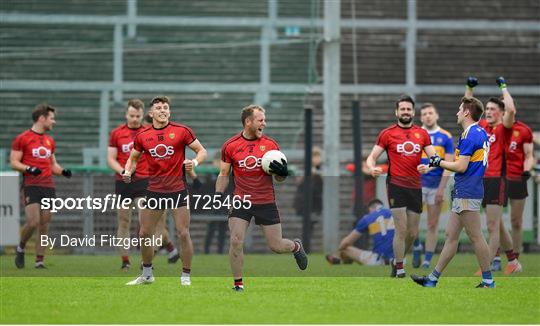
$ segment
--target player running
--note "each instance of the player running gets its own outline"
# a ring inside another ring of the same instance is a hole
[[[21,229],[20,242],[16,249],[15,266],[20,269],[25,267],[25,245],[32,236],[35,230],[39,230],[37,240],[42,235],[47,235],[49,226],[52,216],[50,210],[41,209],[41,199],[46,198],[55,198],[55,187],[51,175],[62,175],[67,178],[71,178],[72,172],[68,169],[62,168],[57,162],[55,156],[55,142],[46,132],[51,131],[55,123],[55,108],[46,104],[38,104],[32,112],[33,126],[19,135],[13,140],[10,156],[10,162],[12,169],[23,173],[23,187],[26,221]],[[44,261],[45,246],[41,246],[41,241],[36,241],[36,253],[35,268],[45,268]]]
[[[432,257],[437,246],[438,234],[438,223],[442,205],[449,176],[449,173],[443,175],[443,168],[436,168],[425,174],[422,175],[422,191],[423,201],[427,206],[427,232],[425,244],[425,257],[422,263],[422,268],[429,269]],[[452,136],[449,132],[441,128],[438,124],[439,115],[435,106],[431,103],[424,103],[420,109],[420,116],[423,128],[428,132],[433,146],[438,156],[449,162],[453,161],[453,156],[454,148]],[[414,241],[413,252],[413,259],[412,264],[417,269],[420,265],[422,247],[418,238]],[[429,164],[429,159],[423,151],[421,164]]]
[[[120,125],[111,132],[110,137],[108,151],[108,164],[111,169],[116,172],[115,193],[123,198],[129,198],[135,201],[138,201],[145,196],[147,185],[148,187],[148,164],[145,154],[138,161],[135,173],[130,184],[123,183],[121,174],[133,147],[133,143],[136,134],[142,131],[145,127],[142,122],[144,111],[144,103],[139,99],[132,99],[128,101],[125,115],[126,123]],[[117,209],[118,228],[117,235],[120,238],[130,238],[130,228],[132,213],[132,207]],[[121,269],[125,271],[129,271],[130,263],[127,248],[120,248],[122,262]],[[172,257],[176,261],[179,257],[178,250],[173,246]]]
[[[383,203],[378,199],[374,199],[367,204],[369,213],[363,216],[357,223],[354,229],[345,237],[341,241],[337,254],[331,254],[326,256],[327,261],[332,265],[351,260],[363,265],[374,266],[389,264],[393,256],[393,248],[392,246],[394,234],[394,224],[390,210],[383,207]],[[373,237],[373,250],[363,250],[354,246],[354,243],[360,239],[361,235],[363,231],[368,231],[369,235]]]
[[[514,253],[512,239],[502,220],[503,206],[507,206],[506,181],[506,159],[505,152],[508,145],[514,123],[516,110],[513,99],[508,91],[506,82],[503,77],[497,77],[496,82],[501,90],[503,96],[502,100],[495,97],[489,98],[485,105],[486,118],[479,121],[479,126],[483,127],[488,135],[490,143],[490,150],[488,158],[488,165],[485,173],[484,188],[484,199],[482,204],[486,210],[487,224],[489,235],[490,261],[496,256],[499,246],[505,250],[508,261],[505,271],[505,275],[521,271],[521,266]],[[474,77],[468,77],[465,96],[472,97],[474,87],[478,84],[478,80]],[[480,271],[475,274],[479,275]]]
[[[455,154],[455,162],[448,162],[437,156],[430,156],[429,166],[440,167],[455,172],[455,184],[452,193],[452,213],[447,225],[445,242],[436,266],[428,276],[411,275],[412,280],[423,287],[435,287],[442,273],[457,251],[461,231],[464,227],[471,241],[482,272],[482,281],[476,288],[495,288],[490,268],[489,248],[481,230],[480,206],[484,195],[483,178],[488,160],[489,145],[487,133],[477,124],[483,113],[483,105],[478,99],[470,97],[463,97],[457,115],[457,122],[464,130],[459,139]]]
[[[526,198],[528,197],[527,182],[531,175],[530,171],[534,168],[535,160],[533,154],[533,137],[531,129],[524,123],[520,121],[516,121],[513,126],[510,141],[506,149],[507,167],[508,196],[511,208],[512,241],[514,246],[513,248],[516,258],[519,259],[522,243],[522,232],[523,214]]]
[[[393,243],[393,249],[395,257],[395,261],[392,265],[391,277],[405,278],[404,259],[405,255],[417,237],[420,217],[422,210],[422,200],[421,179],[419,169],[423,149],[429,157],[436,154],[428,134],[425,130],[413,124],[415,102],[411,97],[404,95],[397,100],[395,106],[395,114],[398,119],[397,123],[381,131],[373,148],[366,161],[368,169],[373,177],[377,177],[382,174],[382,169],[376,166],[376,161],[383,152],[387,152],[389,164],[387,183],[388,200],[395,225],[395,233]]]
[[[279,145],[272,139],[262,134],[266,124],[264,107],[256,105],[249,105],[242,109],[241,119],[244,129],[224,143],[221,150],[220,174],[216,182],[216,195],[222,198],[229,182],[229,173],[233,172],[234,185],[233,197],[245,201],[240,209],[232,207],[229,213],[230,246],[229,253],[230,262],[234,280],[233,291],[243,291],[244,287],[242,278],[243,262],[243,249],[245,234],[252,218],[255,218],[255,224],[261,225],[269,248],[276,253],[292,253],[300,270],[306,270],[308,263],[307,256],[299,239],[290,240],[282,238],[282,230],[279,212],[275,201],[272,177],[264,172],[261,166],[261,160],[264,154],[271,150],[279,150]],[[288,175],[287,163],[274,160],[269,166],[277,181],[283,181]]]
[[[135,137],[133,148],[122,173],[123,180],[127,183],[131,182],[133,174],[136,170],[137,162],[142,154],[146,155],[149,168],[149,179],[146,194],[146,201],[147,207],[141,211],[140,225],[141,251],[143,263],[143,274],[126,285],[135,285],[155,282],[152,271],[152,261],[154,254],[154,247],[145,243],[144,239],[150,239],[155,233],[156,225],[161,218],[165,209],[171,209],[175,221],[177,233],[180,240],[183,267],[181,277],[181,285],[191,285],[190,275],[193,247],[189,232],[190,214],[187,206],[188,196],[184,179],[184,169],[188,171],[193,169],[206,158],[207,152],[197,139],[194,133],[189,127],[169,121],[170,115],[170,99],[165,96],[158,96],[151,100],[151,109],[153,121],[152,126],[138,133]],[[185,150],[186,146],[196,153],[196,158],[192,160],[185,160]]]

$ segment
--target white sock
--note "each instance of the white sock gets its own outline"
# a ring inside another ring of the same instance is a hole
[[[175,248],[173,251],[169,252],[168,257],[168,258],[172,258],[174,256],[178,254],[178,250]]]
[[[24,253],[24,249],[23,249],[19,246],[17,246],[16,251],[19,253]]]
[[[143,276],[147,278],[152,276],[152,266],[146,267],[143,266]]]
[[[190,277],[190,273],[188,273],[182,272],[181,275],[181,277]]]
[[[486,284],[492,284],[494,282],[493,279],[482,279],[482,282]]]

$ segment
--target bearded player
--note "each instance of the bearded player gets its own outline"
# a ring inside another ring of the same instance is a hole
[[[165,96],[158,96],[151,100],[152,126],[138,133],[135,138],[133,149],[122,173],[123,180],[127,183],[131,182],[132,176],[136,170],[137,162],[142,154],[146,153],[149,169],[149,180],[146,195],[147,207],[141,211],[140,225],[141,251],[143,263],[143,274],[126,285],[135,285],[153,283],[152,261],[155,247],[143,240],[152,238],[156,230],[156,226],[166,209],[170,209],[175,221],[177,233],[180,240],[182,264],[181,285],[187,286],[191,285],[190,275],[193,252],[193,247],[189,231],[190,217],[188,206],[188,195],[184,179],[184,169],[188,171],[192,170],[206,158],[207,152],[197,139],[193,131],[187,126],[169,121],[170,115],[170,99]],[[187,146],[196,154],[196,158],[192,160],[185,160],[185,150]]]
[[[52,178],[53,174],[69,178],[73,175],[70,170],[62,168],[57,162],[55,156],[55,141],[46,133],[52,130],[55,123],[55,108],[45,104],[38,104],[32,112],[33,126],[19,135],[13,140],[10,156],[11,167],[15,170],[23,173],[23,187],[26,222],[21,229],[20,242],[16,249],[15,266],[20,269],[25,267],[25,245],[37,228],[38,236],[47,235],[50,221],[52,217],[50,210],[41,209],[41,199],[46,198],[55,198],[55,188]],[[36,241],[36,253],[35,268],[45,268],[44,261],[45,246],[41,246],[41,241]]]
[[[495,257],[499,247],[504,248],[508,262],[505,271],[506,275],[521,271],[521,266],[514,253],[512,239],[502,220],[503,206],[507,206],[506,167],[506,149],[508,145],[515,119],[516,109],[512,98],[507,88],[507,83],[503,77],[499,77],[495,79],[503,95],[503,100],[493,96],[485,104],[485,119],[479,120],[479,126],[483,127],[488,135],[490,143],[490,149],[488,157],[488,165],[485,172],[484,185],[484,199],[482,204],[486,211],[487,224],[489,235],[490,261]],[[475,77],[468,77],[465,96],[472,97],[474,87],[479,83]],[[479,275],[481,270],[475,274]]]
[[[219,177],[216,182],[216,195],[221,198],[227,188],[231,169],[233,173],[234,185],[233,197],[245,200],[241,208],[237,209],[233,207],[229,213],[230,246],[229,253],[230,262],[234,280],[233,290],[240,292],[244,290],[243,279],[243,249],[245,233],[253,217],[257,225],[261,225],[269,248],[276,253],[292,253],[300,270],[306,270],[308,263],[307,256],[299,239],[290,240],[282,238],[282,230],[280,216],[275,200],[272,176],[265,173],[261,166],[261,160],[264,154],[271,150],[279,150],[278,144],[272,139],[262,134],[266,124],[264,107],[256,105],[250,105],[242,109],[241,119],[244,130],[223,143]],[[287,164],[285,160],[279,162],[275,160],[269,164],[271,171],[277,181],[284,181],[288,174]]]
[[[419,171],[423,150],[429,156],[435,155],[435,151],[431,143],[430,137],[426,130],[413,124],[415,101],[409,96],[402,96],[395,102],[395,114],[398,119],[397,123],[381,131],[373,148],[366,161],[368,169],[373,177],[377,177],[382,174],[382,169],[376,166],[376,161],[383,152],[387,152],[389,164],[387,183],[388,200],[394,221],[395,231],[393,242],[393,248],[395,260],[392,266],[391,277],[405,278],[404,259],[405,255],[417,237],[420,218],[422,211],[422,193],[420,172],[425,173],[429,170]]]

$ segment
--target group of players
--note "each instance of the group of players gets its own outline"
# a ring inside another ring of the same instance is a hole
[[[436,286],[439,277],[456,252],[460,231],[465,228],[480,264],[481,287],[495,287],[490,268],[501,269],[496,257],[500,247],[505,251],[508,261],[505,274],[519,272],[522,268],[518,260],[522,242],[522,216],[527,190],[526,182],[534,163],[532,155],[532,132],[525,124],[515,119],[516,109],[503,76],[495,79],[502,93],[502,99],[491,97],[484,105],[472,95],[478,81],[475,77],[469,77],[456,120],[463,129],[453,156],[452,135],[438,126],[438,114],[434,104],[424,104],[420,110],[423,127],[414,126],[415,102],[410,96],[401,96],[396,103],[397,123],[381,131],[366,164],[373,177],[381,175],[382,169],[376,166],[376,159],[386,150],[389,163],[387,190],[390,211],[383,209],[380,200],[369,203],[370,218],[361,220],[355,231],[342,241],[340,252],[350,257],[362,256],[351,246],[363,229],[385,229],[386,240],[391,235],[392,247],[382,246],[360,260],[382,263],[392,258],[392,277],[405,278],[404,256],[418,238],[418,228],[423,201],[428,206],[428,229],[423,267],[428,269],[437,243],[439,217],[450,172],[455,172],[455,184],[452,193],[452,214],[447,226],[445,243],[438,262],[430,275],[423,277],[412,275],[414,281],[424,286]],[[108,154],[109,165],[116,173],[116,193],[126,198],[173,199],[158,207],[140,210],[139,236],[146,239],[158,234],[164,237],[170,263],[182,258],[181,285],[190,285],[191,264],[193,248],[189,231],[190,219],[185,175],[193,175],[195,168],[207,158],[206,150],[189,127],[170,121],[170,100],[165,95],[152,99],[147,117],[149,125],[143,126],[144,103],[137,99],[129,100],[126,111],[126,122],[111,132]],[[242,291],[243,248],[245,234],[252,218],[261,226],[270,250],[279,253],[292,252],[300,269],[307,269],[307,257],[299,239],[283,239],[279,213],[275,202],[273,180],[282,181],[288,176],[287,162],[271,162],[272,177],[261,169],[261,159],[265,152],[280,148],[275,141],[262,133],[266,127],[265,110],[261,106],[249,105],[241,113],[242,131],[225,142],[221,150],[221,165],[214,198],[221,203],[226,200],[224,194],[232,170],[235,186],[233,195],[249,200],[251,207],[229,208],[230,247],[229,254],[235,290]],[[64,169],[56,162],[54,141],[47,133],[55,123],[55,108],[44,104],[36,107],[32,115],[33,127],[17,136],[13,143],[10,158],[13,169],[22,172],[26,221],[22,228],[15,263],[18,268],[24,268],[24,247],[36,229],[39,234],[47,234],[51,213],[40,208],[40,199],[56,197],[51,174],[71,177],[71,171]],[[142,274],[128,285],[154,282],[152,263],[155,248],[141,242]],[[168,237],[165,220],[167,209],[172,212],[180,244],[180,254]],[[129,237],[131,210],[118,210],[118,237]],[[512,236],[502,222],[502,211],[508,197],[511,204]],[[489,234],[489,247],[482,234],[479,211],[481,206],[485,207]],[[37,241],[36,246],[36,268],[44,268],[43,260],[44,248]],[[128,270],[130,265],[127,252],[122,252],[122,268]],[[186,146],[197,155],[192,161],[185,158]],[[413,266],[419,267],[419,254],[414,253]],[[418,241],[414,247],[418,253]]]
[[[405,278],[404,256],[418,237],[419,222],[423,201],[428,206],[428,232],[426,242],[426,255],[422,266],[427,269],[430,265],[437,241],[438,221],[448,177],[454,172],[455,183],[451,198],[452,214],[446,228],[445,243],[436,266],[428,276],[412,275],[413,280],[423,286],[434,287],[443,271],[457,251],[460,232],[464,227],[471,241],[480,266],[477,274],[483,277],[478,287],[495,287],[491,272],[491,261],[495,270],[500,270],[500,261],[495,258],[500,247],[505,251],[508,261],[505,271],[506,275],[521,271],[522,267],[518,260],[522,242],[522,218],[525,199],[528,195],[526,182],[534,163],[532,148],[532,132],[525,124],[515,119],[516,109],[504,78],[500,76],[495,80],[502,93],[502,99],[495,97],[488,99],[485,105],[473,96],[473,88],[479,84],[475,77],[468,77],[466,91],[457,113],[457,123],[464,128],[452,157],[453,145],[451,135],[437,125],[438,115],[433,104],[425,104],[421,109],[422,128],[413,124],[415,101],[409,96],[400,97],[396,103],[397,123],[381,131],[367,161],[371,175],[376,177],[382,174],[381,168],[376,166],[376,159],[386,150],[389,163],[387,186],[388,199],[394,222],[392,277]],[[511,203],[512,237],[505,227],[501,217],[508,198]],[[481,232],[480,206],[485,207],[489,237],[489,246]],[[413,262],[414,267],[420,267],[420,255],[416,252]]]
[[[182,260],[181,286],[191,286],[191,263],[193,255],[193,247],[189,231],[190,220],[189,201],[185,175],[191,175],[196,167],[206,159],[207,152],[191,128],[171,121],[170,99],[164,95],[151,99],[148,116],[152,123],[143,127],[144,103],[134,98],[127,103],[126,122],[111,132],[108,153],[108,163],[116,173],[116,193],[124,198],[155,200],[159,205],[141,209],[139,213],[139,238],[148,239],[158,234],[166,237],[165,218],[166,211],[172,212],[180,245],[180,254],[169,240],[163,241],[169,251],[169,261]],[[243,130],[225,142],[222,147],[220,173],[216,183],[216,193],[212,207],[233,202],[224,195],[232,171],[235,186],[232,196],[243,200],[247,205],[230,205],[229,214],[230,245],[229,254],[234,281],[233,291],[243,291],[244,287],[242,276],[244,238],[250,222],[254,217],[256,224],[261,225],[270,249],[277,253],[292,253],[299,268],[304,271],[309,263],[300,239],[291,240],[283,238],[279,212],[275,202],[273,180],[282,181],[288,176],[287,162],[283,160],[270,162],[270,175],[264,172],[261,166],[262,155],[271,150],[280,150],[277,142],[263,134],[266,124],[265,109],[255,104],[242,108],[241,117]],[[41,209],[41,198],[55,198],[55,190],[51,174],[71,176],[71,171],[64,169],[56,162],[54,141],[46,132],[51,130],[55,122],[55,108],[44,104],[36,106],[32,114],[34,123],[30,129],[17,136],[13,143],[10,158],[12,168],[23,173],[23,186],[26,220],[21,232],[21,239],[16,251],[15,263],[18,268],[24,268],[24,251],[26,244],[37,228],[38,235],[46,234],[51,217],[50,211]],[[146,241],[141,241],[142,274],[127,285],[147,284],[154,282],[152,263],[155,248]],[[118,210],[119,224],[118,237],[129,237],[131,210]],[[36,241],[36,268],[44,268],[43,260],[44,248]],[[122,252],[122,269],[127,270],[130,265],[127,252]],[[186,159],[185,154],[186,146],[197,155],[193,160]]]

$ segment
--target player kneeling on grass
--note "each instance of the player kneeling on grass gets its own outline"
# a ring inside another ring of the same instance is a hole
[[[457,252],[459,238],[462,228],[465,228],[467,234],[472,243],[476,255],[482,272],[482,280],[478,288],[495,288],[490,268],[490,259],[489,248],[481,230],[481,220],[479,212],[484,194],[483,178],[486,168],[489,149],[489,142],[486,132],[477,124],[483,113],[483,105],[478,99],[471,97],[463,97],[457,115],[457,122],[464,130],[460,137],[456,150],[456,162],[448,162],[435,155],[430,157],[429,165],[422,165],[417,168],[422,173],[427,173],[431,167],[440,167],[455,172],[455,183],[452,195],[452,213],[447,225],[445,243],[436,266],[428,276],[418,276],[413,274],[411,278],[420,285],[426,287],[435,287],[441,274]]]
[[[393,256],[394,221],[390,210],[383,207],[383,203],[378,199],[373,199],[368,205],[369,213],[363,216],[358,222],[356,226],[346,237],[341,240],[337,254],[330,254],[325,257],[330,264],[339,264],[341,260],[346,261],[351,260],[364,265],[372,266],[389,264]],[[366,229],[373,238],[373,251],[359,249],[353,245],[360,237]]]
[[[234,280],[234,291],[243,291],[242,271],[243,267],[243,248],[246,231],[252,218],[255,218],[255,223],[261,226],[269,247],[273,251],[277,253],[292,253],[300,270],[306,270],[308,263],[307,256],[299,239],[290,240],[282,238],[282,230],[280,216],[275,200],[272,176],[266,173],[262,167],[262,159],[264,154],[272,150],[279,150],[278,144],[272,139],[262,134],[266,124],[264,108],[256,105],[250,105],[242,109],[241,120],[244,127],[243,131],[226,141],[222,147],[222,153],[219,176],[216,181],[216,197],[222,197],[227,188],[229,180],[229,174],[233,171],[234,186],[233,197],[245,201],[241,208],[232,207],[229,212],[230,247],[229,252],[230,262]],[[269,165],[269,171],[279,181],[284,181],[288,175],[287,162],[283,158],[280,162],[273,160]]]

